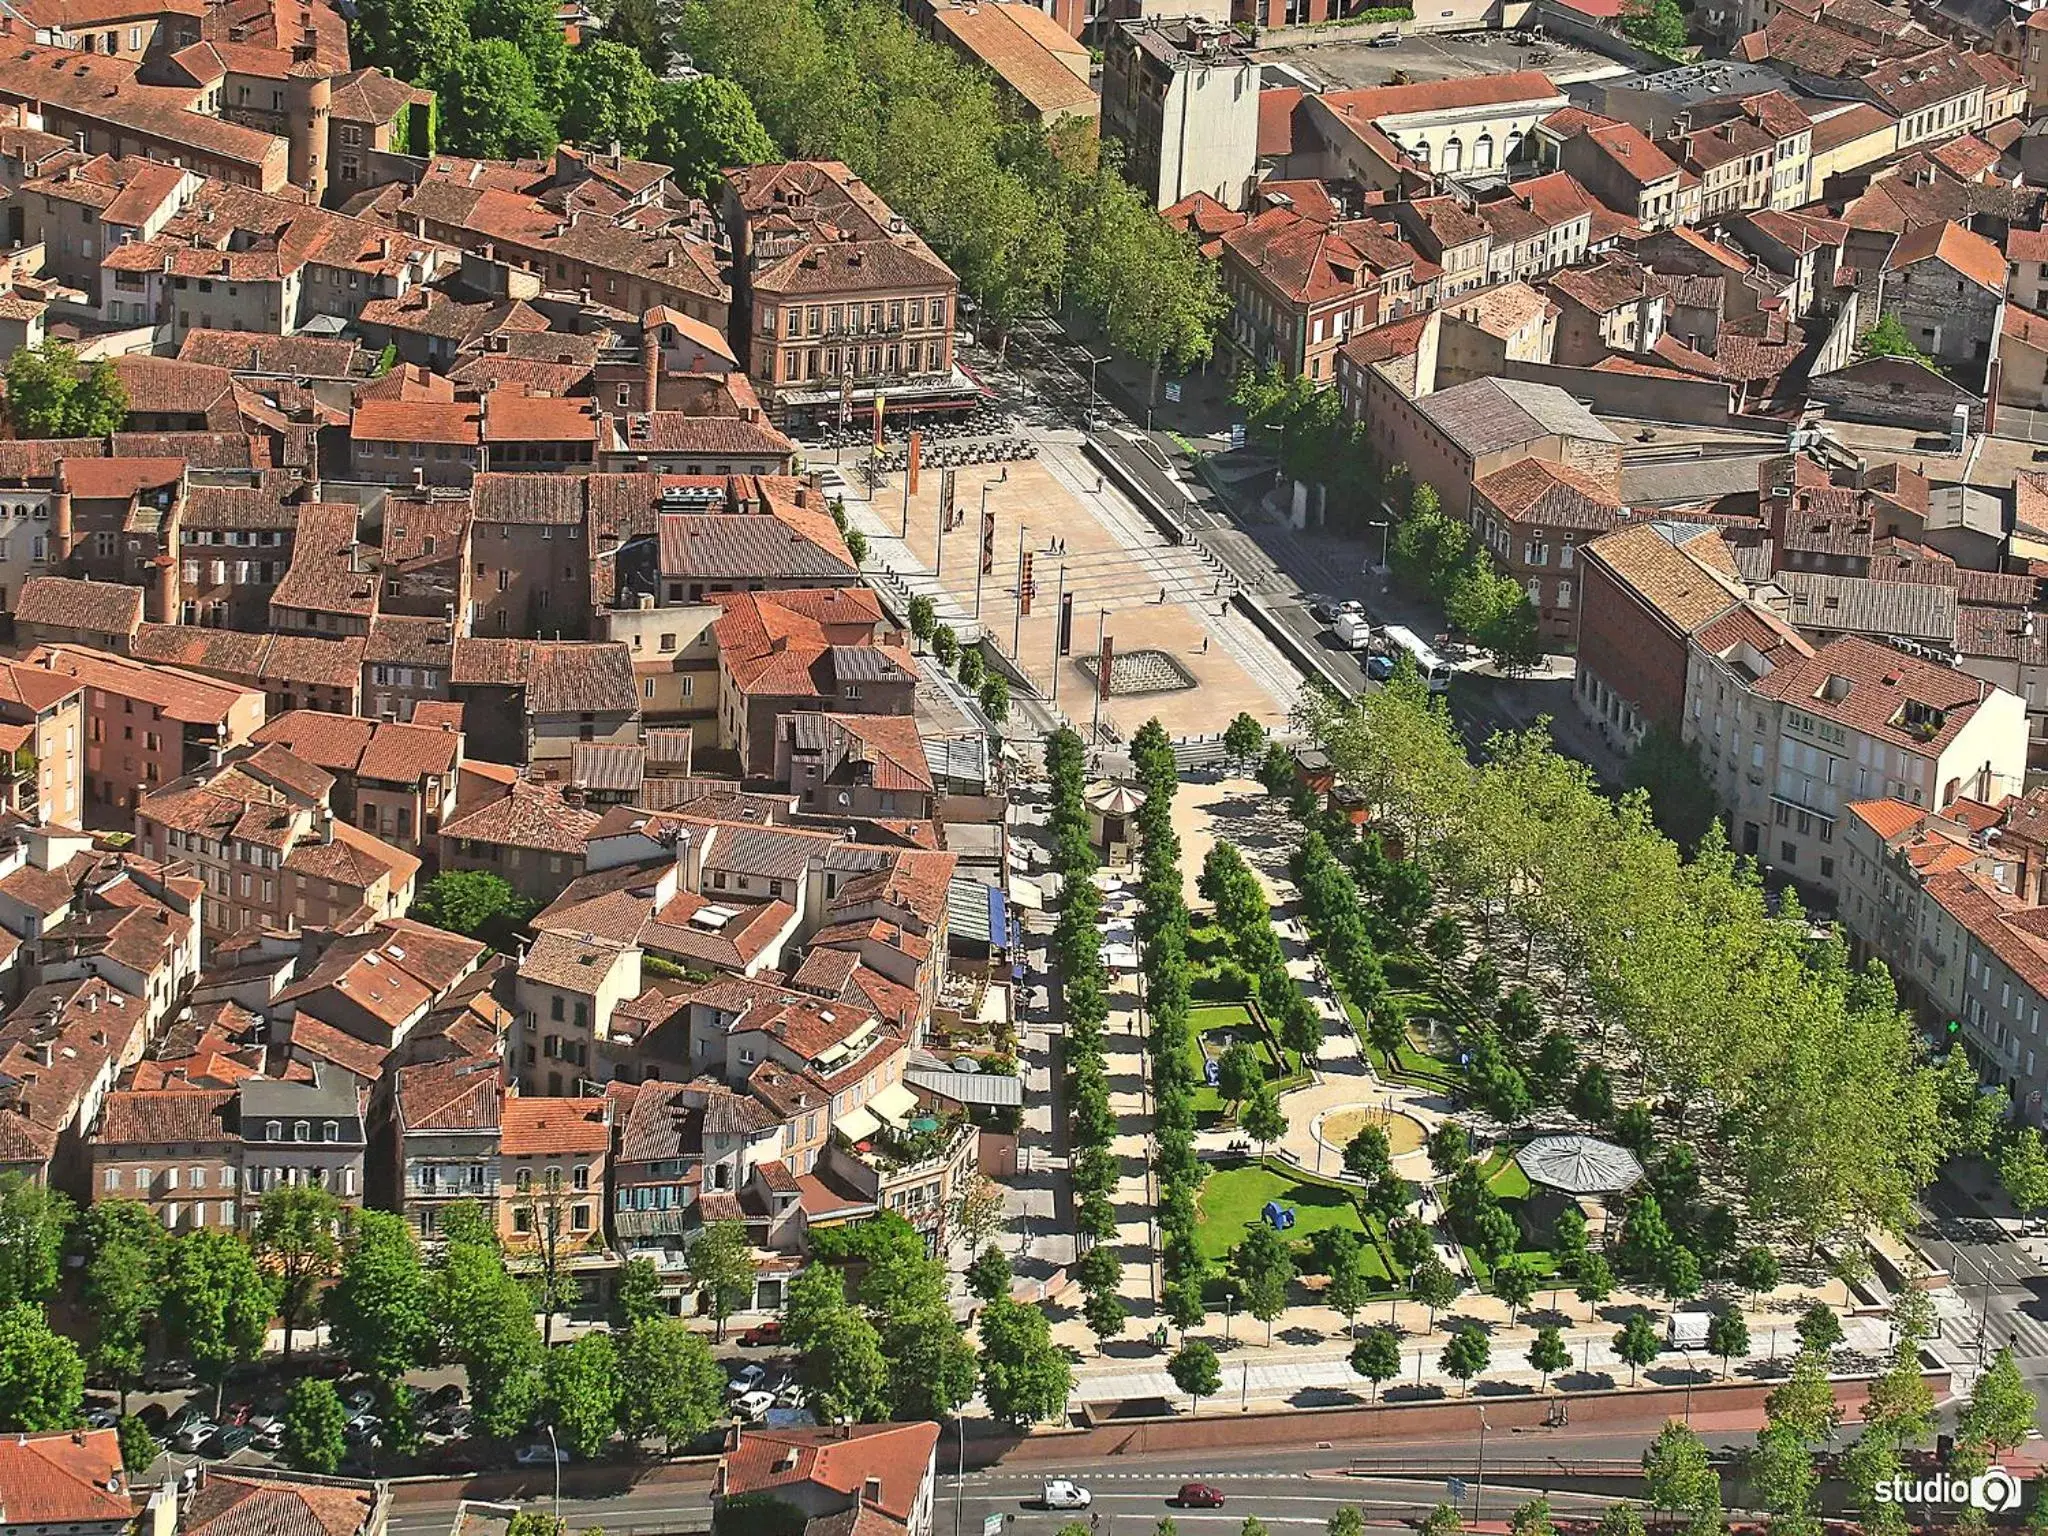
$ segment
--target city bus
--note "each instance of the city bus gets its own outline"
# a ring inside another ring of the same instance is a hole
[[[1388,643],[1411,656],[1431,693],[1443,693],[1448,691],[1453,670],[1451,666],[1428,646],[1411,630],[1399,625],[1386,625],[1383,632]]]

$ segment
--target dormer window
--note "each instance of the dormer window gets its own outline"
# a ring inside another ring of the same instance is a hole
[[[269,1121],[266,1127],[266,1140],[273,1142],[282,1141],[282,1123],[275,1121]]]
[[[330,1120],[323,1123],[323,1141],[332,1143],[339,1141],[339,1127],[337,1122]]]

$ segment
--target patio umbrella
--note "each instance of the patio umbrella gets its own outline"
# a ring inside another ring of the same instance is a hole
[[[1607,1194],[1625,1190],[1643,1178],[1643,1168],[1637,1158],[1623,1147],[1585,1135],[1558,1135],[1534,1139],[1515,1152],[1515,1160],[1532,1182],[1573,1195]]]

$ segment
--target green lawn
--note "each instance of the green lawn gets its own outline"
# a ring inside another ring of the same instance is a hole
[[[1265,1061],[1268,1081],[1282,1079],[1288,1070],[1269,1039],[1243,1003],[1201,1005],[1190,1010],[1190,1058],[1195,1076],[1193,1104],[1198,1126],[1209,1127],[1223,1116],[1226,1105],[1217,1089],[1208,1085],[1204,1077],[1204,1060],[1211,1058],[1219,1059],[1230,1045],[1240,1039],[1251,1042]]]
[[[1305,1243],[1317,1231],[1340,1226],[1365,1235],[1365,1224],[1352,1198],[1339,1188],[1298,1179],[1258,1161],[1212,1169],[1203,1185],[1198,1208],[1197,1239],[1204,1258],[1223,1260],[1242,1238],[1247,1226],[1258,1221],[1265,1202],[1276,1199],[1297,1209],[1297,1222],[1287,1235]]]
[[[1362,1018],[1346,999],[1347,1012],[1373,1064],[1384,1076],[1444,1088],[1455,1088],[1462,1080],[1458,1067],[1435,1056],[1425,1049],[1413,1026],[1408,1030],[1392,1061],[1365,1040]],[[1439,1001],[1434,993],[1415,989],[1396,989],[1389,997],[1408,1014],[1440,1016]]]
[[[1495,1150],[1481,1167],[1487,1186],[1499,1199],[1503,1207],[1520,1220],[1522,1205],[1532,1192],[1532,1185],[1509,1150]],[[1557,1259],[1552,1251],[1536,1243],[1524,1230],[1518,1253],[1541,1275],[1551,1275],[1557,1271]],[[1489,1283],[1491,1270],[1478,1254],[1468,1246],[1464,1250],[1475,1276],[1482,1285]]]

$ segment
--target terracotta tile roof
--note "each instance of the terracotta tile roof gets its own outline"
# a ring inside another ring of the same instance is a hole
[[[675,453],[789,459],[796,445],[772,424],[735,418],[691,415],[673,409],[618,418],[612,444],[614,452]]]
[[[9,1434],[0,1440],[0,1522],[13,1529],[59,1528],[127,1521],[136,1513],[114,1429],[22,1435]],[[7,1159],[7,1149],[0,1145],[0,1162]]]
[[[1952,221],[1908,230],[1898,241],[1885,265],[1894,272],[1930,257],[1983,287],[2002,293],[2006,282],[2006,263],[1996,244]]]
[[[140,588],[122,584],[52,576],[35,576],[22,584],[13,612],[16,623],[70,629],[125,637],[132,635],[142,618],[144,595]]]
[[[1272,87],[1260,90],[1258,101],[1257,155],[1260,159],[1281,157],[1292,153],[1294,114],[1304,94],[1300,87]]]
[[[659,563],[663,577],[681,580],[723,581],[771,579],[826,584],[856,582],[859,574],[841,536],[826,514],[786,510],[775,513],[706,515],[693,513],[661,513],[658,518]]]
[[[526,682],[526,708],[532,716],[572,713],[639,713],[639,693],[634,677],[631,651],[624,642],[536,642]]]
[[[908,1522],[934,1458],[940,1427],[932,1422],[824,1428],[752,1429],[737,1437],[735,1448],[720,1458],[715,1492],[726,1497],[808,1483],[825,1492],[868,1504],[895,1521]],[[872,1497],[863,1492],[871,1480],[880,1485]]]
[[[1849,803],[1847,810],[1874,830],[1881,839],[1888,841],[1917,828],[1926,816],[1925,810],[1895,799],[1881,798]]]
[[[239,1136],[234,1124],[237,1094],[234,1089],[179,1088],[150,1091],[118,1091],[107,1095],[93,1139],[99,1145],[118,1146],[229,1141]]]
[[[445,776],[453,771],[462,737],[454,730],[446,730],[427,725],[380,722],[355,768],[359,779],[409,784],[428,777]]]
[[[173,668],[148,664],[77,646],[57,645],[38,648],[28,659],[39,666],[46,657],[55,670],[72,675],[91,688],[153,704],[172,720],[224,729],[234,708],[250,695],[251,690]]]
[[[36,715],[79,693],[82,687],[75,679],[37,667],[31,667],[8,661],[0,661],[0,711],[10,707]]]
[[[1473,489],[1509,521],[1539,527],[1608,532],[1622,515],[1619,502],[1603,484],[1569,465],[1531,457],[1478,479]]]
[[[287,747],[294,755],[333,774],[353,772],[378,725],[375,721],[327,712],[301,709],[285,713],[259,727],[250,739],[258,743],[278,743]]]
[[[483,408],[476,402],[437,403],[420,401],[370,400],[357,405],[351,419],[350,436],[353,441],[436,443],[474,447],[482,441]]]
[[[602,813],[586,806],[566,804],[559,786],[542,785],[524,779],[513,781],[505,795],[461,814],[442,824],[441,837],[576,855],[580,859],[589,833],[602,818]]]
[[[376,609],[376,580],[358,554],[356,535],[358,509],[349,504],[316,504],[302,507],[290,565],[270,596],[273,608],[368,618]]]
[[[1661,281],[1657,275],[1637,262],[1618,256],[1611,256],[1597,264],[1582,268],[1571,268],[1556,273],[1548,280],[1549,291],[1572,299],[1594,314],[1604,315],[1629,304],[1638,303],[1662,293]]]
[[[632,940],[618,941],[552,928],[541,930],[519,963],[519,977],[545,985],[593,995],[601,988],[623,955],[634,946]]]
[[[1716,572],[1716,561],[1699,559],[1697,549],[1722,542],[1711,530],[1674,543],[1656,522],[1640,522],[1627,525],[1586,545],[1583,554],[1605,566],[1646,605],[1680,633],[1692,633],[1741,599],[1744,590],[1732,571]]]
[[[601,1154],[609,1150],[610,1136],[607,1102],[602,1098],[556,1098],[507,1095],[500,1106],[500,1152],[507,1157],[571,1154]]]
[[[500,1126],[500,1108],[504,1098],[504,1064],[493,1055],[463,1057],[401,1068],[396,1075],[395,1095],[402,1129],[407,1132],[492,1131]]]
[[[213,1467],[185,1501],[180,1520],[180,1536],[355,1536],[366,1528],[381,1499],[375,1488],[291,1482],[230,1474]]]
[[[1537,71],[1520,71],[1501,74],[1329,92],[1317,99],[1340,117],[1361,122],[1409,114],[1431,113],[1460,108],[1542,101],[1563,94],[1547,75]]]
[[[1371,289],[1374,275],[1363,252],[1326,222],[1304,216],[1290,208],[1268,208],[1242,227],[1222,235],[1224,254],[1242,263],[1274,287],[1291,303],[1309,306]]]
[[[1921,756],[1937,756],[1978,710],[1982,683],[1955,669],[1924,661],[1858,636],[1842,636],[1809,656],[1789,659],[1753,685],[1758,694],[1799,704],[1817,715]],[[1937,727],[1924,735],[1901,723],[1909,704],[1929,711]]]
[[[1074,113],[1095,116],[1096,98],[1089,79],[1089,57],[1086,47],[1035,6],[1000,0],[996,3],[938,6],[931,15],[935,33],[941,28],[1044,117]]]
[[[566,399],[499,390],[482,400],[481,434],[483,442],[596,442],[600,423],[595,403],[587,399]]]

